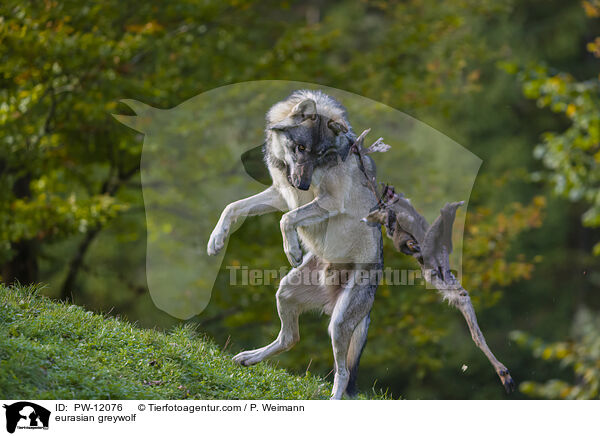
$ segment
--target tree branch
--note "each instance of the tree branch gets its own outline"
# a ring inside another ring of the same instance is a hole
[[[66,301],[72,301],[73,294],[72,293],[75,288],[76,279],[83,264],[84,258],[91,244],[103,228],[99,223],[97,225],[89,229],[86,233],[84,238],[78,246],[74,256],[69,263],[67,275],[61,287],[60,295],[60,299]],[[139,171],[139,165],[136,165],[128,171],[118,174],[117,182],[113,182],[113,166],[107,179],[103,184],[99,194],[107,194],[113,197],[123,185]]]

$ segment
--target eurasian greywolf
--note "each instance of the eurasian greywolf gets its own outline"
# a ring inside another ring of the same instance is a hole
[[[281,281],[276,296],[281,329],[277,338],[265,347],[240,353],[233,359],[244,366],[255,364],[273,355],[289,349],[299,340],[298,317],[302,312],[313,309],[321,310],[331,316],[328,330],[332,341],[335,369],[332,399],[341,399],[344,392],[350,395],[355,393],[356,374],[361,353],[366,342],[369,316],[383,263],[381,226],[372,227],[360,221],[377,203],[377,199],[364,182],[364,174],[359,168],[356,156],[350,153],[350,148],[356,139],[348,120],[345,108],[333,98],[319,91],[299,90],[275,105],[267,112],[264,157],[273,182],[268,189],[251,197],[234,202],[226,206],[208,242],[207,253],[214,256],[222,249],[233,224],[239,217],[285,211],[280,221],[284,250],[293,268]],[[375,175],[375,163],[368,157],[366,171]]]

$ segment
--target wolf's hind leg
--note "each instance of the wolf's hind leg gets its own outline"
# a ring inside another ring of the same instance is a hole
[[[345,392],[349,397],[354,397],[358,392],[356,384],[357,382],[358,368],[361,355],[367,341],[368,328],[370,323],[370,316],[366,315],[359,323],[352,334],[347,357],[347,366],[349,373],[349,381],[347,386]]]
[[[366,328],[368,324],[368,316],[373,303],[375,286],[368,284],[361,284],[356,282],[358,271],[355,271],[353,276],[339,297],[331,317],[329,328],[333,347],[335,366],[334,384],[331,399],[341,399],[350,381],[350,372],[349,363],[357,366],[360,353],[355,357],[354,362],[348,362],[349,353],[352,336],[361,322],[366,324],[361,326],[365,328],[362,338],[366,340]]]
[[[323,267],[316,257],[311,256],[306,258],[302,264],[288,273],[282,280],[276,295],[278,312],[281,322],[281,329],[277,338],[267,346],[255,350],[243,351],[232,359],[243,366],[253,365],[269,357],[292,348],[299,340],[298,316],[304,311],[316,308],[322,308],[327,302],[327,293],[324,287],[318,281],[312,272]]]

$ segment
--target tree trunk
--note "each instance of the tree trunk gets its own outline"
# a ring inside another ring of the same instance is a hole
[[[37,282],[39,269],[37,259],[39,245],[38,241],[34,239],[12,242],[11,247],[15,254],[6,264],[2,265],[2,279],[4,283],[9,284],[17,281],[22,284],[29,284]],[[16,180],[12,188],[15,198],[22,199],[30,197],[31,193],[30,189],[31,175],[25,174]]]
[[[12,248],[16,253],[11,260],[2,266],[2,279],[4,283],[9,284],[16,282],[27,285],[38,281],[38,265],[37,261],[38,243],[36,240],[24,240],[13,244]]]
[[[86,253],[90,245],[100,231],[100,226],[92,228],[88,231],[83,240],[79,245],[75,255],[69,264],[67,276],[62,286],[59,298],[64,301],[72,301],[72,294],[78,273],[82,265]]]

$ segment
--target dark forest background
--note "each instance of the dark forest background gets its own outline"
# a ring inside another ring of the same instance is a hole
[[[462,269],[489,345],[520,385],[511,398],[599,398],[600,380],[600,75],[600,1],[525,0],[285,1],[205,1],[141,2],[108,0],[103,2],[6,0],[0,8],[0,276],[4,283],[47,283],[43,293],[93,310],[118,314],[143,326],[168,329],[182,322],[156,309],[148,292],[145,273],[146,225],[140,178],[140,160],[143,136],[114,120],[111,113],[132,114],[119,99],[136,99],[158,108],[170,108],[211,89],[236,82],[267,79],[303,81],[349,91],[386,104],[432,126],[484,160],[468,203]],[[386,391],[395,398],[486,399],[506,398],[490,364],[472,342],[460,313],[440,303],[435,293],[416,286],[379,288],[358,384],[363,391]],[[265,345],[279,329],[273,286],[229,286],[226,265],[247,265],[268,269],[287,265],[281,245],[277,215],[248,219],[232,237],[207,310],[191,320],[230,352]],[[279,365],[297,373],[329,374],[332,361],[326,318],[308,313],[301,318],[301,342],[292,350],[278,357]],[[392,266],[396,256],[386,241],[386,264]]]

